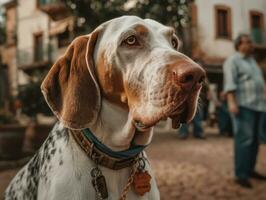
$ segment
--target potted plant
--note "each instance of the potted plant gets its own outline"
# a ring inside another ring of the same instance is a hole
[[[10,112],[4,111],[0,111],[0,159],[16,159],[21,157],[23,153],[23,147],[25,134],[26,126],[21,125],[16,121],[14,117]]]
[[[54,117],[50,121],[50,123],[44,123],[44,120],[40,120],[39,114],[43,114],[45,116],[53,116],[52,113],[46,103],[40,89],[40,83],[38,82],[32,82],[28,84],[20,87],[19,89],[19,93],[18,97],[22,103],[21,113],[27,115],[30,119],[26,133],[26,145],[28,149],[35,150],[39,148],[47,137],[54,123],[55,122]]]

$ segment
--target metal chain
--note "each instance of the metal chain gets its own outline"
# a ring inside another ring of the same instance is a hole
[[[139,170],[141,171],[145,169],[145,159],[146,159],[143,154],[143,151],[137,158],[135,161],[134,165],[132,167],[129,178],[128,177],[127,183],[122,192],[121,196],[119,200],[126,200],[126,196],[130,189],[130,187],[134,180],[134,177],[137,171]]]
[[[134,177],[137,171],[137,169],[136,165],[133,165],[132,169],[131,170],[130,175],[127,181],[127,183],[122,192],[121,196],[119,200],[126,200],[126,196],[130,189],[131,184],[133,183]]]
[[[126,200],[126,197],[134,180],[134,177],[137,171],[139,170],[143,170],[145,167],[145,160],[142,156],[144,155],[140,155],[135,161],[134,165],[132,167],[130,172],[130,176],[128,178],[127,183],[123,189],[122,193],[119,199],[120,200]],[[101,172],[100,173],[97,163],[96,166],[92,171],[92,178],[96,178],[93,180],[97,181],[97,176],[99,176]],[[96,200],[104,200],[101,195],[101,194],[96,186],[95,189],[95,196]]]

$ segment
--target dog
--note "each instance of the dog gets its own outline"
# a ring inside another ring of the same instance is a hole
[[[104,199],[153,200],[160,199],[158,188],[144,149],[151,141],[153,134],[153,126],[162,119],[171,118],[173,128],[179,127],[180,123],[185,123],[191,121],[195,114],[199,95],[205,76],[205,71],[188,57],[178,51],[180,43],[173,28],[165,26],[151,19],[144,19],[134,16],[123,16],[103,23],[88,35],[80,36],[73,41],[67,49],[65,54],[53,65],[42,83],[41,88],[48,105],[59,120],[42,146],[33,158],[18,173],[12,180],[5,193],[5,200],[21,199],[26,200],[75,200]],[[140,186],[133,187],[134,183],[140,181]],[[135,174],[141,174],[141,179]]]

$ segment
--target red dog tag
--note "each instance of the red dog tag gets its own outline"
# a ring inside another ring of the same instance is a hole
[[[147,171],[138,171],[134,176],[134,182],[133,180],[134,189],[137,194],[141,196],[143,196],[145,193],[150,191],[151,187],[150,183],[151,177]]]

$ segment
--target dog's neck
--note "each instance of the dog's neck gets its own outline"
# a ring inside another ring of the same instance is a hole
[[[102,101],[102,105],[98,120],[94,126],[90,128],[91,130],[100,141],[108,147],[115,151],[119,151],[128,149],[132,142],[134,137],[134,143],[140,145],[145,145],[149,143],[152,137],[153,129],[151,128],[148,132],[144,133],[137,133],[135,127],[132,122],[132,117],[128,111],[104,99]]]

